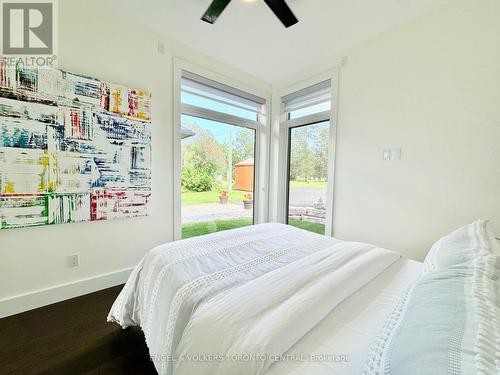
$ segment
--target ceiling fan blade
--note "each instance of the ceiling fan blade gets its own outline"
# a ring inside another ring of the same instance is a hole
[[[215,23],[217,19],[226,7],[230,2],[232,0],[213,0],[211,4],[207,10],[202,17],[202,20],[211,24]]]
[[[298,20],[284,0],[264,0],[266,3],[280,20],[284,25],[287,28],[297,23]]]

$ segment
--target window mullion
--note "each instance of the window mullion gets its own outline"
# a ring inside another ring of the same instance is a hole
[[[227,114],[220,112],[207,109],[187,104],[182,104],[181,110],[183,114],[199,117],[209,120],[222,122],[227,123],[233,125],[240,126],[257,130],[260,126],[260,122],[256,121],[247,120],[236,116]]]
[[[327,121],[329,120],[331,115],[331,111],[325,111],[319,113],[301,117],[296,119],[289,119],[284,122],[284,124],[287,128],[300,127],[298,126],[310,125],[315,123]],[[287,113],[287,118],[289,118],[288,114]]]

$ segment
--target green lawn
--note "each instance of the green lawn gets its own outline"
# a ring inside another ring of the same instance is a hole
[[[210,222],[204,222],[185,224],[182,227],[182,237],[183,239],[231,229],[252,225],[252,219],[225,220]],[[325,225],[313,223],[297,220],[290,220],[288,224],[303,229],[320,234],[324,234],[325,230]]]
[[[198,192],[184,191],[182,194],[182,206],[201,204],[214,203],[219,203],[219,191],[215,191],[203,192]],[[292,187],[304,187],[318,189],[327,189],[327,182],[319,182],[313,181],[308,183],[301,181],[293,181],[290,183]],[[243,199],[243,197],[247,192],[235,190],[229,194],[229,202],[241,202]]]
[[[252,225],[252,219],[249,218],[247,219],[229,220],[208,222],[204,222],[185,224],[182,227],[182,239],[193,237],[226,230]]]
[[[316,233],[325,235],[325,225],[323,224],[313,223],[305,221],[297,220],[289,220],[289,225],[299,228],[303,229]]]
[[[219,203],[219,191],[200,192],[196,192],[186,191],[182,193],[182,205],[186,206],[191,205],[211,203]],[[229,195],[229,201],[232,202],[242,201],[243,197],[246,192],[234,190]]]
[[[302,187],[322,189],[326,189],[327,187],[327,182],[315,181],[306,182],[302,181],[291,181],[290,184],[293,187]]]

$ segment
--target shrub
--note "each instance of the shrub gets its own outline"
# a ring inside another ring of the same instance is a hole
[[[216,181],[214,175],[216,169],[214,165],[210,164],[206,164],[197,168],[183,168],[182,175],[182,185],[184,188],[194,192],[204,192],[213,190]]]

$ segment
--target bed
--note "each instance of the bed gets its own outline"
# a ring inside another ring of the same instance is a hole
[[[379,374],[402,373],[398,367],[408,362],[407,353],[400,353],[397,341],[406,339],[413,326],[424,323],[423,329],[435,329],[427,335],[447,333],[453,319],[431,324],[412,316],[413,311],[423,308],[418,303],[421,291],[434,290],[450,295],[449,285],[442,285],[447,276],[441,272],[458,272],[450,278],[456,281],[453,291],[460,291],[462,283],[466,283],[469,272],[452,268],[458,262],[476,278],[478,271],[463,260],[476,258],[489,247],[475,237],[487,235],[484,223],[466,231],[476,238],[465,246],[464,259],[437,257],[447,251],[431,251],[432,259],[427,262],[437,269],[429,271],[423,263],[404,259],[399,253],[362,243],[342,241],[281,224],[263,224],[165,244],[150,251],[134,270],[110,311],[108,321],[116,322],[123,327],[141,326],[152,358],[159,375],[210,374]],[[487,338],[494,350],[487,353],[487,361],[500,368],[500,356],[495,348],[497,336]],[[467,295],[450,301],[464,301],[463,305],[477,306],[480,299]],[[442,355],[431,359],[442,365],[447,352],[445,344],[431,355]],[[421,360],[426,360],[426,343],[417,341],[412,353],[422,351]],[[433,320],[435,311],[417,312]],[[488,275],[496,272],[496,263],[489,261],[494,267],[485,271]],[[472,338],[472,352],[482,349]],[[471,334],[483,327],[468,327]],[[431,373],[461,374],[445,370]],[[461,366],[462,356],[452,366]],[[430,280],[421,280],[425,274],[431,275]],[[499,286],[487,284],[493,290]],[[417,302],[413,307],[413,293]],[[404,327],[408,319],[410,328]],[[455,238],[450,246],[456,246]]]
[[[395,303],[401,295],[421,274],[423,263],[400,258],[370,283],[362,288],[340,304],[322,321],[302,338],[288,353],[292,355],[305,353],[318,355],[318,360],[301,362],[289,362],[283,361],[273,364],[267,374],[271,375],[294,375],[313,374],[317,375],[356,374],[362,374],[364,366],[372,345],[376,339],[385,320],[391,311]],[[325,354],[334,354],[332,361],[321,357]]]

